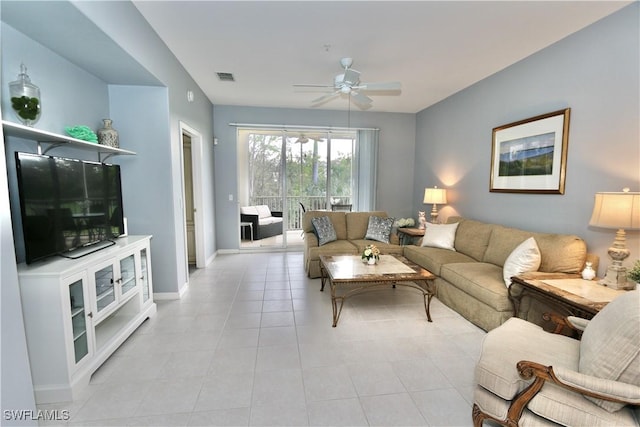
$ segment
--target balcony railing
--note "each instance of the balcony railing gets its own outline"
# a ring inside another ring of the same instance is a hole
[[[317,210],[330,209],[330,204],[325,196],[312,197],[287,197],[284,199],[278,196],[257,196],[252,198],[251,205],[267,205],[273,211],[282,211],[284,216],[285,209],[288,214],[287,230],[294,230],[302,229],[301,223],[302,213],[301,202],[307,210]],[[351,197],[335,197],[330,199],[336,203],[345,204],[351,204]],[[286,206],[286,208],[283,207],[283,202]]]

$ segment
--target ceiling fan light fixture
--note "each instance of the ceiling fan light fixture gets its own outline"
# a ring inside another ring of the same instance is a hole
[[[369,83],[361,82],[360,77],[360,72],[350,68],[353,62],[352,58],[342,58],[340,62],[343,68],[343,72],[334,76],[333,81],[333,86],[313,84],[294,84],[295,87],[323,88],[323,92],[328,88],[333,88],[332,93],[325,95],[311,101],[313,106],[317,106],[340,96],[341,95],[349,95],[349,103],[352,97],[355,103],[362,109],[367,109],[372,107],[373,100],[360,91],[399,91],[401,86],[399,82],[387,82]]]

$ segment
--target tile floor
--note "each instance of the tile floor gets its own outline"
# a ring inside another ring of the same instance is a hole
[[[69,426],[367,426],[472,426],[471,409],[474,365],[484,333],[434,298],[431,308],[433,323],[427,323],[421,295],[413,289],[397,288],[364,294],[347,301],[337,328],[331,328],[331,308],[329,291],[319,292],[320,280],[305,278],[301,252],[219,255],[208,268],[195,271],[191,276],[189,289],[182,300],[158,302],[158,315],[143,324],[94,375],[86,392],[76,401],[53,405],[42,405],[39,409],[66,409],[70,411]]]

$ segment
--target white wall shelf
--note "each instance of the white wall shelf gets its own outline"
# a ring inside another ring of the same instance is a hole
[[[64,146],[69,146],[80,149],[97,152],[99,157],[99,161],[102,162],[114,155],[135,155],[136,153],[132,151],[102,145],[39,129],[4,120],[2,120],[3,132],[7,135],[25,139],[33,140],[38,143],[38,154],[45,154],[49,151],[57,147]],[[47,144],[43,151],[42,144]]]

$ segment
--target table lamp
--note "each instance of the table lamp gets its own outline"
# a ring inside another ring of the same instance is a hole
[[[617,229],[616,236],[612,246],[608,248],[608,253],[613,261],[607,270],[605,277],[598,283],[614,289],[632,289],[634,284],[627,281],[627,269],[621,264],[630,255],[630,251],[626,248],[625,230],[640,230],[640,192],[629,192],[628,187],[621,192],[599,192],[595,194],[595,198],[592,216],[589,225],[602,228]]]
[[[436,187],[432,188],[425,188],[423,203],[426,204],[433,204],[431,212],[431,222],[436,223],[438,212],[436,206],[438,204],[446,204],[447,202],[445,189],[440,189]]]

